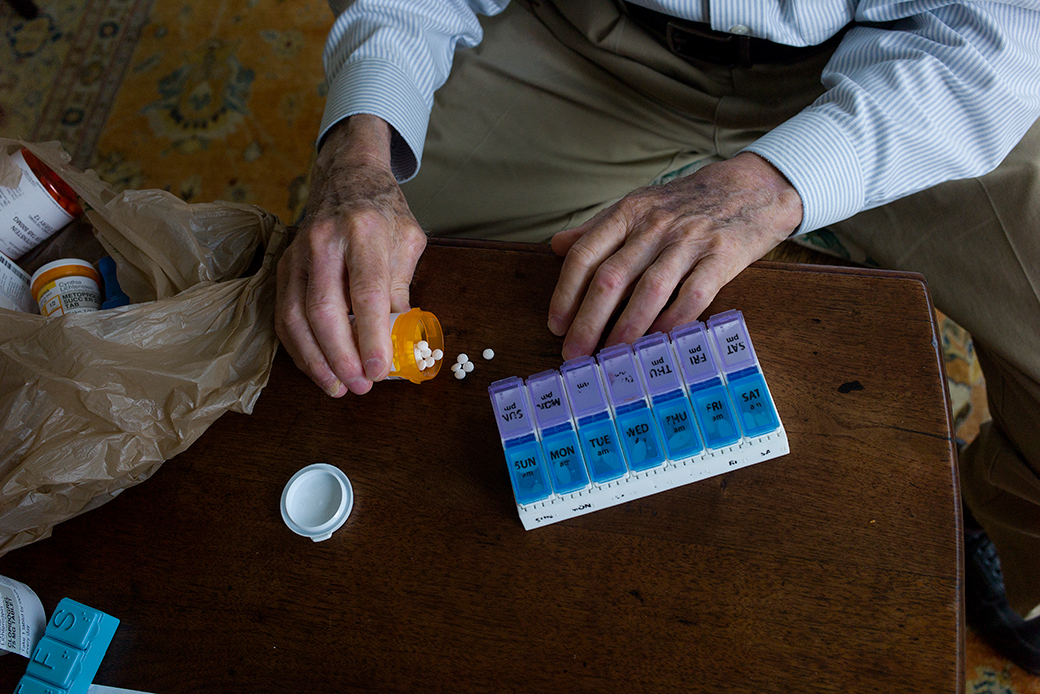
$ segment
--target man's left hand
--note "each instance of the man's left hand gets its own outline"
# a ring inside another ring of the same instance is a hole
[[[554,334],[565,337],[562,353],[565,360],[593,353],[608,322],[627,296],[629,300],[605,342],[606,346],[631,341],[648,332],[664,331],[697,318],[708,306],[721,288],[741,271],[789,236],[802,223],[802,202],[796,190],[778,170],[760,156],[746,152],[726,161],[710,164],[691,175],[666,184],[636,190],[579,227],[559,232],[552,240],[553,251],[566,256],[550,306],[548,326]],[[666,309],[667,301],[681,284],[677,297]]]

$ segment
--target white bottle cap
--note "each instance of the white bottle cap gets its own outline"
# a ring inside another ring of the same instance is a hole
[[[353,492],[351,482],[341,470],[331,465],[321,463],[308,466],[296,472],[286,485],[281,498],[281,515],[287,526],[297,534],[310,538],[316,542],[328,539],[347,519],[353,507]]]

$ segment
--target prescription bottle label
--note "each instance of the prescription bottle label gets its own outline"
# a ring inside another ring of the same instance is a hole
[[[46,623],[44,609],[37,595],[27,585],[0,575],[0,624],[2,628],[0,635],[0,654],[5,652],[17,653],[27,658],[31,655],[35,645],[44,634]]]
[[[34,313],[36,309],[36,303],[32,298],[30,290],[30,276],[4,255],[0,252],[0,308],[30,313]]]
[[[41,315],[46,316],[91,312],[99,310],[101,305],[100,276],[90,263],[76,259],[54,261],[43,266],[33,276],[31,282],[31,291],[39,306]]]
[[[0,187],[0,251],[12,259],[16,260],[72,221],[75,217],[66,210],[31,169],[21,151],[10,156],[13,161],[23,171],[18,188]]]

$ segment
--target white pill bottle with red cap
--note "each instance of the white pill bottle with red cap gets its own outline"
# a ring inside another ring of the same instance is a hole
[[[0,186],[0,251],[10,259],[17,260],[32,248],[42,243],[83,213],[76,194],[71,187],[27,149],[23,147],[8,157],[22,171],[18,187],[11,188]],[[9,156],[0,151],[0,157]]]

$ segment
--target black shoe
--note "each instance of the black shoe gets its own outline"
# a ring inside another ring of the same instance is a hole
[[[967,622],[980,638],[1017,666],[1031,674],[1040,675],[1040,617],[1026,621],[1012,609],[1007,601],[1000,561],[992,541],[965,509],[965,532],[964,543],[965,565],[965,606]]]

